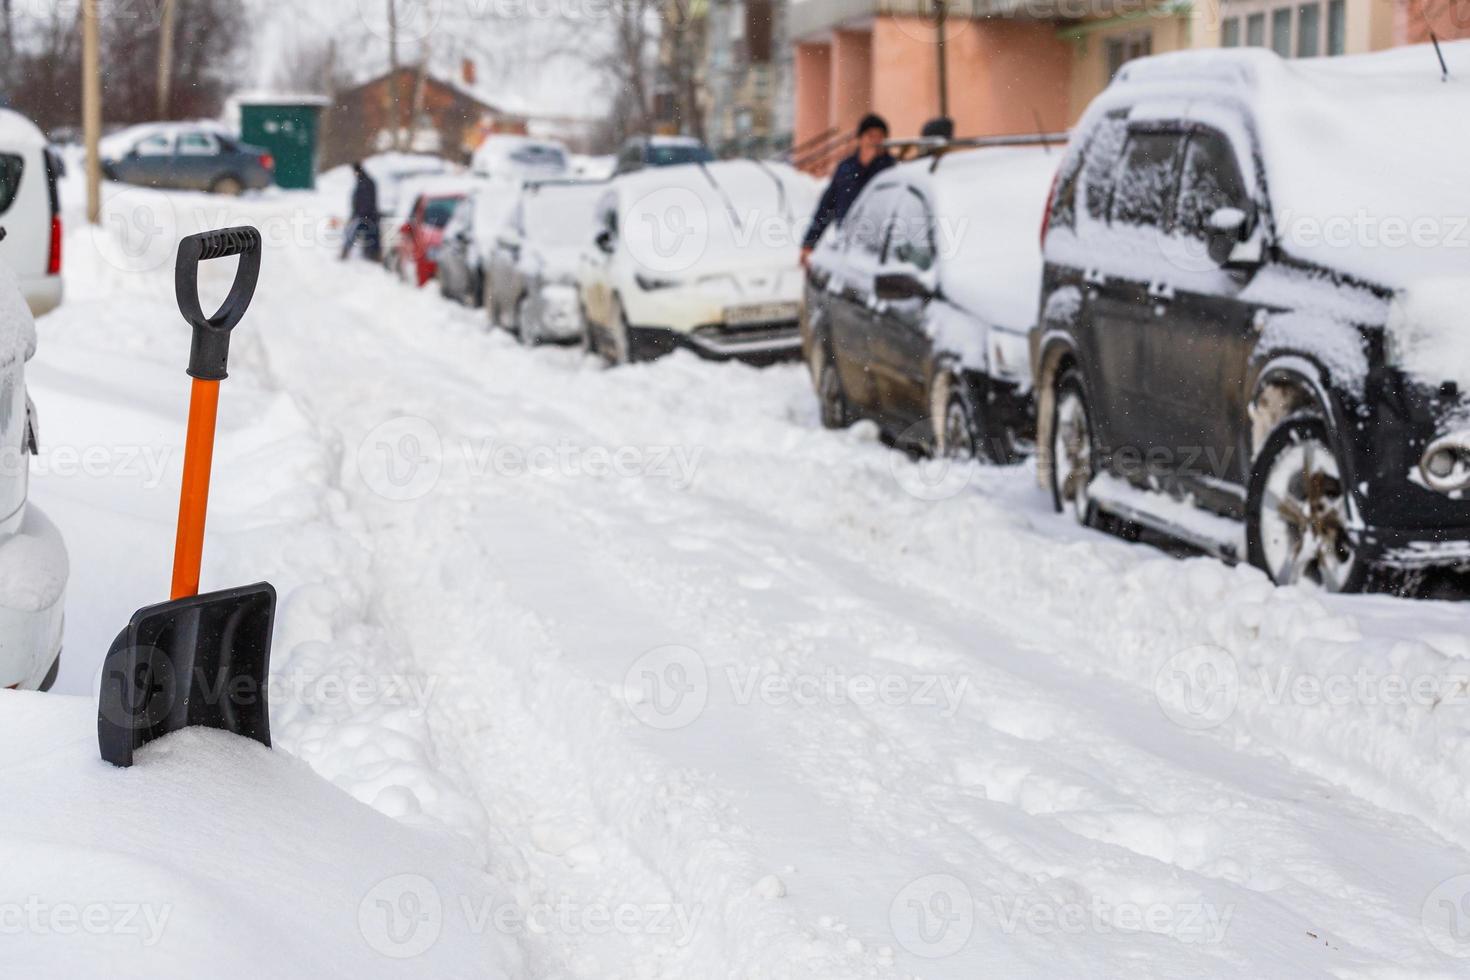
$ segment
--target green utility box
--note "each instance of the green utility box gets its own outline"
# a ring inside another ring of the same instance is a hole
[[[321,96],[292,96],[278,98],[262,97],[239,101],[241,142],[267,149],[275,159],[275,183],[284,189],[313,189],[316,171],[321,113],[329,101]]]

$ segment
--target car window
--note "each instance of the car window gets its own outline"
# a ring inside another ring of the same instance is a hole
[[[1243,208],[1247,201],[1247,193],[1232,146],[1224,136],[1214,131],[1199,131],[1189,138],[1184,155],[1176,215],[1176,227],[1185,234],[1205,239],[1210,215],[1222,208]]]
[[[876,259],[880,256],[887,226],[887,218],[891,212],[894,184],[870,187],[857,201],[842,222],[841,231],[848,250],[868,255]]]
[[[914,187],[903,187],[894,197],[893,217],[889,225],[886,260],[926,271],[934,265],[935,254],[932,215],[925,199]]]
[[[171,134],[160,133],[146,137],[135,146],[135,153],[139,156],[150,156],[171,155],[173,151],[173,138]]]
[[[210,134],[192,132],[180,134],[177,151],[179,155],[205,156],[216,155],[218,148],[218,144]]]
[[[684,145],[651,145],[648,154],[649,164],[656,166],[668,166],[688,163],[709,162],[714,160],[712,153],[702,145]]]
[[[426,202],[423,215],[423,222],[427,227],[441,228],[445,226],[458,204],[458,199],[452,198],[434,198]]]
[[[1108,115],[1096,128],[1086,150],[1086,157],[1081,176],[1083,198],[1087,214],[1093,221],[1106,222],[1111,204],[1119,162],[1127,137],[1126,111]]]
[[[1166,133],[1134,132],[1128,137],[1113,197],[1111,220],[1116,223],[1150,226],[1166,230],[1172,213],[1177,176],[1177,163],[1182,139],[1178,134]]]
[[[13,203],[18,192],[24,168],[24,161],[21,156],[9,154],[0,154],[0,215],[8,210]]]

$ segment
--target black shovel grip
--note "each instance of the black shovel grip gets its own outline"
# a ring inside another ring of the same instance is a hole
[[[230,332],[242,319],[252,300],[259,276],[262,248],[261,234],[255,227],[240,226],[206,232],[186,237],[180,242],[175,269],[176,296],[180,311],[194,331],[188,374],[196,379],[220,381],[226,377]],[[212,316],[204,316],[198,296],[198,275],[200,262],[234,255],[240,256],[234,282],[224,302]]]

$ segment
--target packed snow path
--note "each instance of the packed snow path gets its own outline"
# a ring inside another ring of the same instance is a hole
[[[513,934],[539,977],[1266,976],[1470,973],[1470,776],[1463,607],[1271,589],[1260,575],[1079,531],[1052,513],[1030,470],[927,469],[879,445],[869,429],[823,432],[803,369],[707,364],[686,356],[610,372],[572,349],[526,350],[429,290],[416,293],[365,263],[341,264],[313,231],[336,198],[284,196],[233,203],[175,194],[167,207],[177,233],[249,220],[271,241],[254,309],[239,331],[226,389],[205,587],[271,578],[284,596],[275,649],[277,742],[363,801],[412,824],[467,836],[518,907],[470,924]],[[120,227],[71,235],[68,306],[44,321],[32,379],[44,440],[58,446],[178,445],[188,333],[174,312],[168,262],[119,259]],[[175,480],[128,472],[64,474],[58,462],[32,491],[68,534],[79,578],[70,602],[66,687],[85,691],[108,636],[164,581]],[[427,884],[407,868],[382,888],[395,901]],[[392,958],[409,930],[363,937]],[[161,209],[154,195],[130,190],[121,206]],[[443,916],[481,913],[443,894]],[[223,292],[228,264],[209,278]]]

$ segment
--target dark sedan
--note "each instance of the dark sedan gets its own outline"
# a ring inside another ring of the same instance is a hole
[[[159,188],[204,191],[233,196],[248,190],[262,190],[273,183],[275,161],[267,150],[238,142],[225,134],[203,127],[170,126],[141,128],[112,137],[104,147],[102,165],[105,176],[113,180]]]

